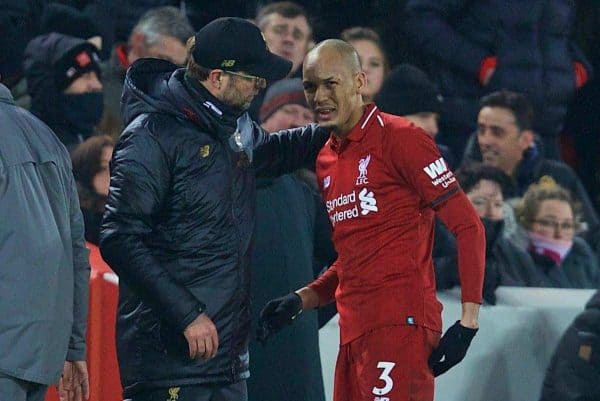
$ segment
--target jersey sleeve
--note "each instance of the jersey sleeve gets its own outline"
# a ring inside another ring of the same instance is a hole
[[[318,295],[319,299],[319,306],[323,306],[332,302],[335,300],[335,292],[338,286],[339,282],[337,271],[337,259],[323,274],[308,285],[308,287],[315,291]]]
[[[406,183],[416,191],[424,203],[428,206],[434,208],[452,196],[459,190],[459,186],[453,173],[439,151],[432,138],[426,134],[423,130],[412,125],[396,126],[392,122],[389,126],[383,140],[384,158],[393,171],[403,178]]]

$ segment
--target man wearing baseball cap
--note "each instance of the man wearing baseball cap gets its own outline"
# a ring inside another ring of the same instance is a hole
[[[246,380],[249,376],[248,346],[250,330],[249,283],[249,249],[252,239],[257,175],[280,175],[312,163],[329,134],[314,124],[269,135],[250,119],[246,111],[255,95],[270,81],[284,78],[292,67],[290,62],[270,52],[259,29],[249,21],[237,18],[219,18],[206,25],[188,41],[188,64],[184,69],[164,60],[140,59],[128,69],[122,100],[122,111],[126,127],[112,155],[110,191],[101,232],[100,245],[103,257],[119,276],[120,293],[117,320],[117,348],[124,398],[133,400],[228,401],[247,400]]]

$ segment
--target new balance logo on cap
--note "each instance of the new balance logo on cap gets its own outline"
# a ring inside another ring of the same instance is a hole
[[[423,169],[424,171],[432,180],[436,178],[442,174],[448,171],[448,168],[443,158],[440,158],[435,161],[424,168]]]

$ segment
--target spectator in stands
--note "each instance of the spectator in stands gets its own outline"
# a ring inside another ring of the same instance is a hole
[[[68,154],[65,148],[47,126],[28,112],[16,106],[7,87],[0,84],[0,266],[0,400],[43,401],[49,384],[59,383],[59,391],[62,400],[71,401],[89,397],[89,386],[86,359],[86,334],[89,275],[88,251],[85,246],[83,223]]]
[[[51,33],[34,38],[28,45],[25,51],[25,71],[28,89],[31,99],[31,111],[52,128],[62,142],[70,149],[92,135],[102,115],[103,105],[103,96],[99,61],[97,49],[93,44],[81,39],[56,33]]]
[[[557,184],[553,179],[546,177],[537,184],[532,184],[524,196],[522,204],[517,210],[518,221],[526,231],[527,246],[540,274],[544,276],[549,286],[561,288],[598,288],[600,284],[600,274],[598,262],[595,255],[585,240],[575,235],[579,226],[579,216],[577,212],[576,205],[568,191]]]
[[[472,146],[473,154],[466,153],[462,164],[466,164],[473,160],[482,160],[484,164],[494,166],[499,168],[512,179],[513,187],[506,197],[511,198],[521,198],[530,185],[544,176],[550,176],[560,185],[569,191],[582,206],[583,210],[583,220],[586,238],[593,239],[599,232],[600,221],[588,195],[579,179],[570,167],[560,161],[544,158],[541,154],[539,145],[534,141],[533,120],[533,112],[531,104],[524,95],[504,90],[489,94],[481,100],[478,118],[476,138],[478,146]],[[598,239],[593,240],[594,245]]]
[[[276,178],[258,178],[256,216],[251,264],[252,277],[251,300],[253,324],[258,321],[261,306],[271,299],[287,293],[308,281],[314,280],[322,269],[332,263],[337,258],[331,239],[330,223],[322,200],[317,192],[313,191],[292,173]],[[251,376],[248,380],[249,400],[274,401],[325,401],[320,360],[317,311],[313,310],[278,337],[263,346],[251,338],[250,347]],[[261,111],[262,127],[270,132],[303,126],[314,121],[314,115],[308,108],[300,78],[279,80],[267,90]],[[315,258],[320,262],[314,263]]]
[[[381,41],[379,36],[373,29],[362,27],[354,27],[344,30],[341,34],[341,39],[351,44],[358,52],[360,59],[362,68],[366,75],[367,79],[367,84],[362,92],[363,99],[365,103],[372,103],[376,95],[379,91],[389,70],[389,63]]]
[[[109,170],[109,164],[114,147],[114,140],[108,135],[98,135],[91,137],[76,147],[72,153],[73,173],[77,184],[81,210],[83,214],[85,226],[85,237],[88,242],[98,245],[99,241],[100,225],[109,190],[110,177]]]
[[[600,399],[600,343],[600,291],[597,291],[586,305],[584,310],[566,330],[555,351],[546,373],[542,390],[540,401],[591,401]]]
[[[437,88],[429,79],[425,73],[416,67],[409,64],[402,64],[392,70],[386,78],[380,90],[375,97],[375,102],[381,111],[405,117],[426,132],[435,140],[438,133],[438,122],[443,103],[443,99]],[[456,159],[448,147],[437,142],[436,144],[440,152],[450,167],[454,167]]]
[[[457,178],[462,188],[473,205],[484,225],[486,236],[486,263],[484,280],[483,295],[485,301],[494,305],[496,301],[495,291],[498,286],[539,286],[542,282],[542,277],[537,273],[532,259],[529,254],[504,237],[502,233],[504,225],[504,193],[510,185],[509,178],[500,170],[494,167],[478,164],[473,164],[463,168],[457,172]],[[448,289],[460,284],[459,280],[456,245],[453,237],[442,224],[437,224],[436,229],[436,240],[434,254],[434,264],[436,276],[436,284],[438,289]],[[438,243],[446,244],[440,247]]]
[[[103,64],[103,73],[105,88],[105,97],[104,101],[105,113],[103,118],[101,131],[115,136],[121,133],[123,126],[120,110],[120,99],[123,87],[126,70],[132,63],[141,58],[157,58],[170,61],[182,67],[186,62],[186,42],[194,33],[193,29],[185,15],[176,7],[166,6],[151,9],[142,15],[130,34],[127,44],[122,43],[117,45],[110,60]]]
[[[303,8],[295,3],[288,1],[282,1],[269,4],[261,8],[257,14],[255,21],[263,33],[268,46],[272,52],[292,62],[292,68],[289,74],[290,77],[301,77],[302,72],[300,67],[312,43],[312,30],[307,13]]]
[[[408,29],[416,46],[429,61],[431,66],[431,76],[437,79],[446,101],[442,121],[446,126],[444,131],[452,135],[455,152],[463,148],[468,135],[475,129],[473,123],[477,114],[477,100],[484,95],[504,88],[522,91],[533,101],[536,115],[535,129],[541,136],[547,158],[559,158],[558,136],[561,131],[568,104],[571,100],[577,88],[583,86],[591,75],[591,67],[572,39],[575,2],[559,0],[537,0],[507,3],[502,1],[484,2],[461,0],[409,0],[406,5]]]

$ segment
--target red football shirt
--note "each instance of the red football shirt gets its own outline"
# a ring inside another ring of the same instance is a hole
[[[441,305],[436,297],[432,252],[435,209],[455,198],[466,198],[431,138],[404,118],[379,112],[375,105],[369,105],[358,123],[343,141],[333,136],[320,152],[317,161],[317,174],[321,190],[333,228],[333,238],[338,254],[337,262],[322,276],[309,285],[317,292],[322,302],[331,301],[334,289],[340,318],[341,343],[344,344],[375,328],[395,324],[419,325],[441,332]],[[466,270],[474,278],[463,283],[463,301],[481,302],[484,254],[462,259],[461,280]],[[461,228],[452,232],[465,231],[469,224],[480,230],[480,221],[472,208],[463,215],[455,218],[463,220]],[[479,248],[486,248],[484,239],[475,245]]]

